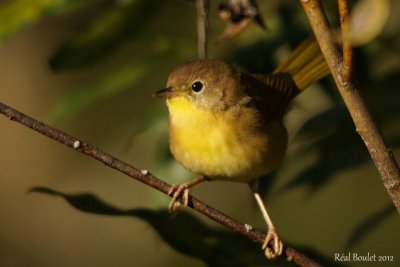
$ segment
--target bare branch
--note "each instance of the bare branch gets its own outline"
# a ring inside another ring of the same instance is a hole
[[[363,140],[380,174],[382,181],[399,213],[400,213],[400,169],[393,155],[391,148],[387,147],[384,141],[383,137],[367,107],[360,93],[359,86],[352,80],[346,80],[352,77],[345,77],[341,75],[343,63],[343,59],[324,12],[319,0],[300,0],[325,58],[335,81],[338,89],[351,115],[357,131]]]
[[[84,154],[93,158],[107,166],[112,168],[161,192],[167,195],[171,186],[163,181],[155,177],[146,170],[140,170],[86,143],[44,123],[30,117],[0,102],[0,113],[4,115],[10,119],[19,123],[67,146]],[[261,245],[263,244],[266,237],[265,233],[255,230],[249,230],[246,225],[209,206],[192,196],[189,196],[189,207],[208,217],[218,223],[225,226],[233,231],[238,233]],[[301,266],[321,266],[321,265],[291,247],[285,247],[285,254],[287,259]]]
[[[197,16],[197,23],[198,45],[198,57],[201,59],[205,59],[207,58],[207,54],[208,32],[208,18],[209,4],[209,0],[196,0]]]
[[[341,30],[342,36],[341,34],[342,46],[343,62],[341,75],[343,80],[349,81],[352,80],[353,74],[352,76],[353,70],[353,57],[352,46],[349,33],[349,17],[348,4],[348,0],[338,0],[339,11],[340,17]]]

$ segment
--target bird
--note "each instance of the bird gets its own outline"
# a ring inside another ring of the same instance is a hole
[[[293,99],[302,91],[310,85],[328,74],[329,70],[315,38],[309,38],[300,44],[272,74],[249,74],[238,71],[230,65],[222,61],[205,59],[186,62],[176,67],[170,74],[165,88],[155,92],[154,96],[166,99],[169,115],[169,142],[170,150],[175,159],[187,169],[200,175],[184,184],[173,184],[168,194],[172,197],[169,207],[170,212],[177,212],[182,204],[188,206],[189,189],[205,181],[219,180],[245,183],[249,185],[268,227],[268,232],[262,248],[267,258],[274,259],[283,253],[283,243],[279,236],[258,190],[258,179],[278,169],[287,149],[288,133],[282,119],[288,110]]]

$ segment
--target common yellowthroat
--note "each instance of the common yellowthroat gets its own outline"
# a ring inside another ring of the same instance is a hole
[[[288,139],[287,131],[283,123],[283,117],[292,99],[312,83],[326,75],[329,71],[317,44],[314,39],[309,39],[301,44],[271,75],[247,74],[239,72],[224,62],[213,60],[203,60],[188,62],[177,67],[169,76],[166,88],[156,92],[154,96],[165,97],[169,112],[169,131],[170,149],[176,160],[189,170],[201,175],[197,178],[181,185],[174,185],[169,193],[173,197],[169,206],[171,212],[177,211],[182,203],[188,205],[188,189],[206,180],[222,180],[249,183],[258,204],[269,228],[263,247],[268,258],[275,258],[282,253],[283,245],[269,216],[257,189],[257,179],[271,172],[278,167],[286,151]]]

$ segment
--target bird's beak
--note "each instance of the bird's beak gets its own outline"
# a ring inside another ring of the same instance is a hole
[[[153,96],[163,98],[167,98],[173,94],[173,92],[172,87],[167,87],[165,88],[160,90],[154,93]]]

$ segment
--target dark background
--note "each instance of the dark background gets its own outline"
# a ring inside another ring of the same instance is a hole
[[[176,163],[168,153],[167,140],[167,111],[163,102],[152,97],[152,93],[164,87],[168,74],[177,64],[196,58],[196,12],[194,3],[182,0],[158,1],[139,0],[135,1],[27,1],[0,1],[0,101],[67,132],[171,183],[184,181],[194,176]],[[208,232],[217,231],[204,241],[191,232],[194,223],[186,223],[186,211],[172,217],[163,213],[169,198],[55,142],[17,124],[0,118],[0,266],[168,266],[222,266],[217,257],[230,257],[221,252],[211,255],[203,251],[222,240],[221,227],[200,216]],[[368,155],[330,78],[326,79],[311,87],[296,99],[286,119],[291,139],[287,155],[280,169],[265,181],[265,198],[271,215],[283,240],[303,251],[333,265],[335,252],[394,256],[395,263],[349,262],[348,266],[397,266],[400,259],[398,227],[400,220]],[[244,71],[269,73],[284,59],[293,47],[311,33],[301,6],[297,1],[259,1],[260,10],[269,29],[264,31],[253,22],[245,33],[230,41],[217,41],[225,25],[217,19],[216,2],[212,1],[211,14],[210,57],[227,61]],[[356,50],[356,67],[359,83],[368,104],[396,157],[400,156],[400,104],[400,50],[399,25],[400,4],[391,0],[391,14],[383,32],[372,42]],[[262,230],[266,228],[246,185],[233,183],[215,182],[200,185],[191,192],[209,204],[238,219]],[[102,199],[91,203],[86,195],[72,205],[44,190],[36,190],[46,194],[27,191],[39,186],[63,192],[69,201],[74,194],[89,193]],[[259,248],[253,247],[257,256],[246,256],[246,265],[261,265]],[[333,24],[337,25],[336,5],[333,0],[327,9]],[[149,209],[150,217],[123,210],[140,208]],[[169,232],[162,229],[163,221],[182,228]],[[103,201],[117,208],[110,214],[102,209]],[[186,235],[182,241],[170,241],[179,230]],[[228,249],[241,240],[221,244]],[[233,255],[242,259],[240,251]]]

